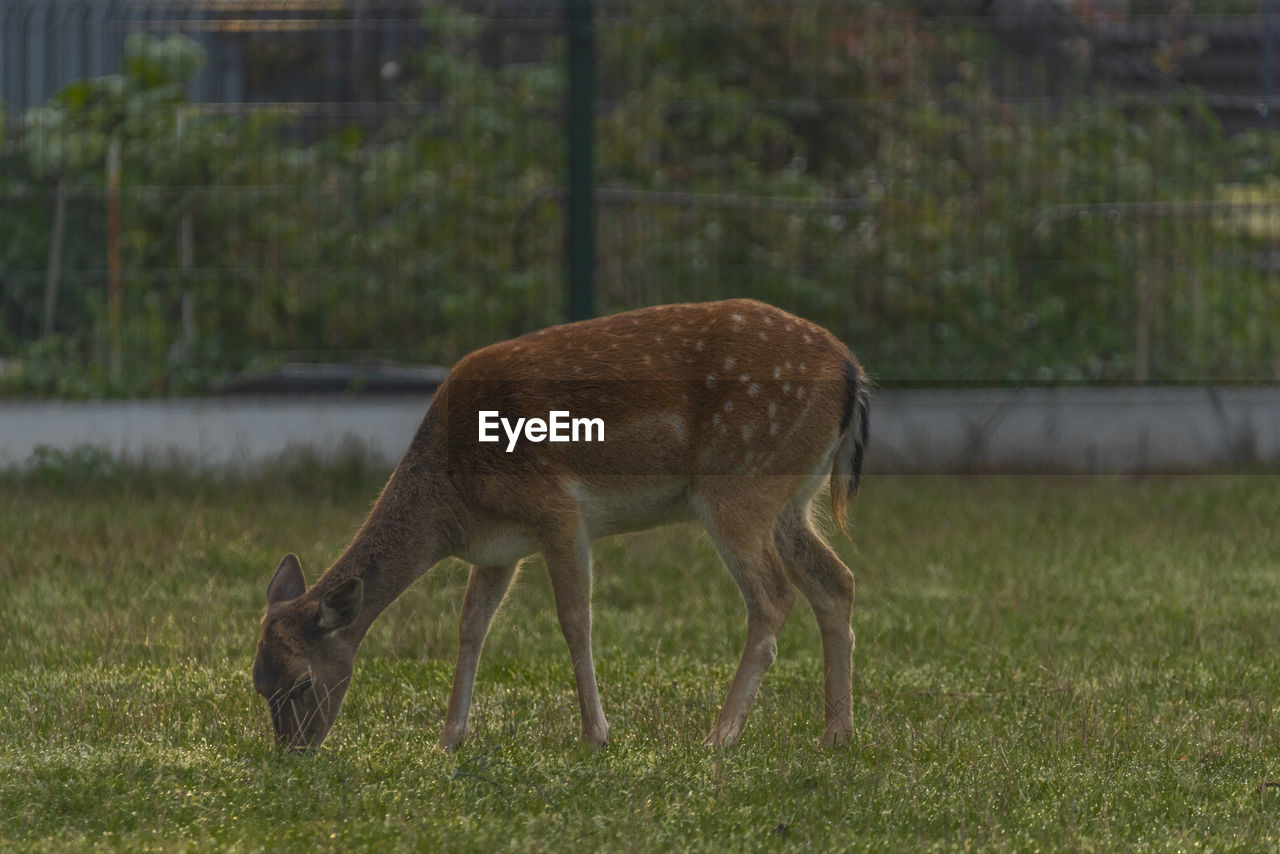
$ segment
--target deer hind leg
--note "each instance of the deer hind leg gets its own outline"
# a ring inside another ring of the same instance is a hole
[[[544,541],[543,549],[552,585],[559,622],[571,656],[582,718],[582,739],[587,745],[599,749],[607,743],[609,727],[600,702],[591,647],[591,565],[590,542],[585,533],[576,525]]]
[[[747,636],[743,653],[716,723],[704,740],[707,746],[728,746],[738,742],[745,724],[747,716],[764,676],[777,655],[777,640],[794,602],[794,590],[783,563],[769,535],[776,507],[754,511],[744,504],[733,505],[730,498],[719,505],[709,505],[705,520],[706,526],[743,596],[747,614]]]
[[[463,599],[459,630],[459,653],[443,731],[437,746],[448,753],[456,750],[465,738],[472,692],[483,645],[494,615],[503,601],[518,566],[518,562],[507,565],[495,566],[472,566]]]
[[[825,727],[820,741],[823,746],[846,742],[852,736],[852,660],[854,636],[851,626],[851,616],[854,594],[854,575],[813,529],[809,513],[809,501],[796,499],[785,507],[774,526],[774,541],[794,582],[809,602],[817,620],[822,640],[824,669]]]

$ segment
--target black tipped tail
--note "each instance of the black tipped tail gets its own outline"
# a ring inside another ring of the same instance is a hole
[[[859,365],[853,361],[845,361],[844,374],[847,394],[840,430],[840,440],[832,470],[830,485],[832,512],[837,523],[847,536],[846,518],[849,502],[859,489],[866,447],[869,439],[869,382]]]

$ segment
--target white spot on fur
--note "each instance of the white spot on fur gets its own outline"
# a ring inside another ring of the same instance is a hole
[[[725,359],[724,365],[724,369],[728,370],[732,368],[736,361],[734,357],[730,356]]]
[[[808,334],[806,332],[803,336],[803,340],[805,343],[809,343],[812,341],[812,337]]]
[[[772,318],[766,315],[763,317],[763,321],[766,326],[772,326],[773,322]]]
[[[705,384],[708,389],[712,389],[715,388],[717,379],[715,374],[708,374],[705,379]]]
[[[772,378],[775,380],[780,379],[781,375],[781,368],[778,366],[774,366],[772,373]]]
[[[725,412],[730,412],[734,410],[734,405],[732,400],[725,401],[725,403],[723,408]]]
[[[771,418],[775,416],[777,412],[777,402],[770,402],[768,408],[768,416]]]
[[[769,434],[772,436],[776,436],[779,431],[779,424],[776,422],[771,422],[769,429]]]
[[[749,374],[744,373],[740,377],[740,382],[745,383],[743,384],[750,382],[751,378]]]
[[[785,383],[782,387],[782,392],[789,395],[791,387],[790,383]]]
[[[731,315],[732,322],[732,331],[737,331],[741,330],[745,322],[744,316],[734,313],[736,314]]]
[[[753,431],[750,426],[744,426],[741,430],[742,437],[744,442],[749,441],[752,435]]]
[[[796,399],[802,399],[805,395],[805,389],[802,387],[797,387],[796,394]]]
[[[722,420],[722,416],[720,413],[716,413],[712,419],[712,425],[719,425]]]
[[[695,342],[695,351],[699,352],[703,351],[704,347],[704,341],[700,339]]]
[[[753,397],[759,394],[760,386],[756,383],[751,383],[747,390],[747,395]]]

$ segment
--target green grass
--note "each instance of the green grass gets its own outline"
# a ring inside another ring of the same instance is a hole
[[[820,655],[816,628],[805,604],[795,607],[739,748],[713,751],[700,746],[732,674],[744,633],[741,600],[705,536],[681,526],[597,543],[595,650],[613,742],[599,754],[580,748],[572,679],[542,564],[529,565],[497,619],[482,663],[468,744],[454,757],[434,752],[450,679],[465,566],[444,563],[388,610],[365,641],[341,719],[321,754],[296,758],[271,748],[265,706],[252,690],[249,672],[268,576],[285,550],[297,550],[312,580],[338,554],[377,492],[368,467],[355,462],[336,478],[302,464],[247,478],[200,479],[166,471],[73,464],[0,481],[0,849],[525,851],[806,850],[1089,850],[1276,849],[1280,844],[1280,672],[1274,647],[1280,611],[1280,480],[1261,476],[1140,480],[1069,478],[872,478],[854,505],[857,546],[839,542],[858,577],[854,740],[844,749],[821,750]]]

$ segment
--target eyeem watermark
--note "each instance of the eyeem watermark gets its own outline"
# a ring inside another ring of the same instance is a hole
[[[478,440],[483,443],[500,442],[499,427],[505,433],[507,440],[506,453],[512,452],[521,436],[534,444],[546,441],[555,443],[576,442],[604,442],[604,421],[600,418],[573,418],[568,410],[554,410],[549,412],[547,419],[537,418],[518,418],[514,422],[501,416],[497,410],[483,410],[478,412],[479,433]]]

